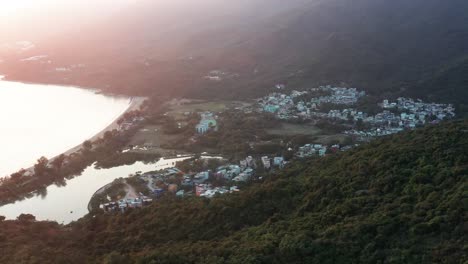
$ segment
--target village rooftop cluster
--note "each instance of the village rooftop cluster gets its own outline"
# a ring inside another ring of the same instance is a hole
[[[100,205],[100,209],[104,210],[106,212],[118,212],[116,211],[124,212],[130,208],[140,208],[144,206],[146,206],[152,203],[153,199],[145,196],[141,196],[141,197],[130,199],[122,199],[118,201],[102,204]]]
[[[215,171],[207,170],[190,174],[183,173],[180,169],[174,167],[158,171],[142,173],[138,173],[134,176],[146,185],[151,194],[150,197],[143,196],[133,199],[125,199],[100,205],[101,209],[107,212],[124,211],[130,208],[138,208],[150,204],[153,198],[159,198],[168,193],[179,197],[195,195],[201,197],[211,198],[220,193],[220,195],[240,191],[239,187],[235,184],[252,180],[255,174],[258,165],[256,159],[251,156],[248,156],[237,164],[228,164],[218,167]],[[284,168],[285,161],[283,157],[269,158],[265,156],[260,159],[264,169],[269,170],[273,168]]]
[[[455,108],[449,104],[426,103],[421,100],[400,97],[394,103],[386,99],[379,105],[383,111],[374,115],[370,115],[353,107],[366,93],[355,88],[347,88],[327,86],[320,87],[301,91],[293,90],[289,95],[277,92],[271,94],[258,100],[259,112],[265,112],[273,114],[278,118],[284,120],[325,120],[333,124],[344,124],[352,129],[342,132],[362,140],[366,140],[373,137],[392,134],[426,124],[438,122],[455,117]],[[226,164],[218,167],[214,170],[206,170],[193,173],[185,173],[176,167],[154,172],[139,173],[135,176],[148,188],[151,197],[142,196],[134,199],[126,199],[101,205],[102,209],[106,211],[124,211],[130,208],[138,208],[150,203],[154,199],[166,194],[170,194],[180,197],[194,195],[200,197],[212,198],[217,195],[241,191],[237,185],[257,178],[256,172],[258,168],[257,160],[264,172],[283,168],[287,161],[282,157],[270,157],[266,156],[255,158],[248,156],[237,164]],[[306,144],[296,149],[294,157],[300,158],[321,157],[329,154],[347,150],[358,144],[342,147],[338,144],[329,145],[317,144]],[[197,134],[202,135],[209,131],[218,129],[217,116],[211,112],[201,112],[200,121],[196,128]],[[138,116],[125,121],[121,125],[121,129],[127,130],[142,120]],[[281,90],[285,89],[285,85],[276,85],[277,89]],[[328,104],[326,112],[322,109],[324,104]],[[329,110],[331,105],[341,109]]]
[[[290,95],[277,92],[269,94],[268,96],[261,98],[257,100],[260,106],[260,111],[263,112],[273,113],[280,119],[288,120],[289,119],[310,119],[320,113],[319,111],[321,104],[351,105],[356,104],[361,97],[365,96],[365,92],[357,90],[356,88],[351,88],[331,87],[330,85],[309,89],[305,91],[292,91]],[[327,94],[321,96],[313,97],[308,101],[295,99],[310,94],[316,94],[319,93]]]
[[[421,100],[414,100],[410,98],[399,97],[396,102],[391,102],[386,98],[379,106],[384,110],[376,115],[370,115],[366,112],[360,111],[352,107],[362,98],[366,96],[365,92],[359,90],[355,88],[345,88],[326,86],[300,91],[293,90],[289,95],[283,93],[275,92],[257,100],[259,105],[259,111],[274,114],[278,119],[287,120],[293,120],[297,119],[308,120],[325,120],[331,123],[337,123],[346,124],[354,128],[343,132],[349,135],[356,136],[362,140],[368,139],[374,137],[388,135],[400,132],[406,129],[412,129],[430,122],[435,123],[455,117],[455,108],[450,104],[426,103]],[[338,109],[332,109],[327,112],[321,111],[322,104],[336,105]],[[359,130],[356,125],[359,122],[365,123],[366,128]],[[276,89],[284,89],[284,86],[277,85]],[[315,94],[327,94],[314,97]],[[346,108],[340,107],[337,106],[345,106]]]
[[[371,125],[369,130],[354,130],[346,131],[345,134],[358,136],[362,138],[388,135],[400,132],[406,129],[412,129],[424,125],[429,122],[436,123],[447,119],[451,119],[455,117],[455,108],[450,104],[425,103],[421,100],[414,100],[410,98],[399,97],[396,102],[391,102],[388,100],[384,100],[380,105],[384,110],[374,116],[369,116],[364,113],[361,119],[364,123]]]
[[[323,157],[327,155],[328,154],[332,154],[336,153],[340,151],[346,151],[356,146],[359,146],[359,144],[350,145],[346,146],[340,146],[340,144],[335,144],[328,146],[321,144],[306,144],[302,146],[301,146],[295,154],[296,157],[301,158],[319,157]]]

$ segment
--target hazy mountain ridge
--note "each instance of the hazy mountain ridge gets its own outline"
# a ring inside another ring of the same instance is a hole
[[[347,82],[371,90],[388,91],[389,88],[398,91],[402,86],[410,88],[414,82],[423,78],[432,70],[437,69],[467,54],[467,48],[468,16],[459,12],[468,8],[466,2],[414,1],[352,1],[325,1],[307,10],[292,23],[275,34],[270,41],[272,48],[263,48],[271,53],[263,57],[273,65],[277,59],[280,65],[286,64],[279,59],[292,57],[289,63],[300,69],[302,65],[305,69],[307,78],[316,82],[326,81]],[[266,43],[261,41],[259,45]]]
[[[100,25],[94,25],[85,31],[69,31],[68,40],[56,41],[52,39],[35,53],[50,54],[55,68],[80,63],[87,65],[82,71],[63,74],[41,66],[10,61],[7,68],[10,78],[80,84],[120,92],[138,94],[165,93],[168,89],[177,94],[192,94],[211,97],[214,93],[229,96],[250,96],[260,94],[277,82],[284,82],[299,86],[317,84],[344,83],[364,89],[375,94],[399,94],[412,93],[424,98],[426,91],[418,84],[431,79],[434,74],[468,55],[468,12],[468,2],[459,0],[446,2],[434,0],[426,1],[420,0],[410,1],[358,0],[351,3],[346,0],[275,2],[263,0],[222,3],[207,1],[190,2],[188,6],[164,6],[160,2],[150,3],[144,1],[122,12]],[[241,75],[238,79],[215,84],[204,81],[203,76],[213,69],[223,69]],[[443,98],[447,103],[456,100],[461,104],[467,104],[457,93]],[[467,90],[462,82],[456,92]],[[214,92],[223,88],[227,93]]]

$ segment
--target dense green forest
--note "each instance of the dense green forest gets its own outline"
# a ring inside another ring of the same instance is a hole
[[[212,199],[188,198],[165,198],[146,208],[116,215],[94,212],[82,219],[67,226],[62,226],[52,222],[36,222],[32,216],[23,215],[16,221],[0,221],[0,263],[466,263],[468,256],[466,240],[468,169],[468,120],[445,123],[399,134],[371,142],[350,151],[324,158],[292,163],[283,171],[269,177],[263,183],[255,183],[240,193],[216,197]]]

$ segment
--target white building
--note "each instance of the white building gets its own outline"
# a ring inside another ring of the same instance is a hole
[[[263,165],[265,169],[270,169],[271,167],[271,162],[268,156],[265,156],[261,158],[262,162]]]

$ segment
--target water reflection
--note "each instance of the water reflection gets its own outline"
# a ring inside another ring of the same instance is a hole
[[[156,163],[152,164],[146,164],[142,162],[138,162],[132,165],[128,165],[106,169],[97,169],[92,166],[85,169],[82,175],[59,183],[40,190],[29,198],[18,202],[0,207],[0,215],[4,215],[9,219],[14,219],[22,213],[27,213],[35,215],[38,220],[52,220],[61,223],[68,223],[78,219],[88,213],[87,206],[90,199],[96,190],[118,178],[125,177],[138,171],[148,171],[164,169],[174,166],[176,162],[190,157],[181,157],[172,159],[162,159]]]

